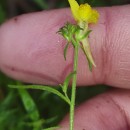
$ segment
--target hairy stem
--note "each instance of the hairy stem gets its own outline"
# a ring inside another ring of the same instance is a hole
[[[72,86],[71,100],[70,109],[70,130],[74,130],[74,117],[75,103],[76,91],[76,87],[77,75],[76,73],[73,77]],[[78,57],[78,48],[79,48],[77,44],[74,49],[74,61],[73,72],[76,71],[77,72]]]

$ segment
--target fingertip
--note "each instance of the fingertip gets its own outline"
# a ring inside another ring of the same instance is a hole
[[[116,89],[100,95],[99,95],[92,99],[82,104],[78,107],[76,108],[75,113],[75,121],[74,125],[76,130],[88,130],[86,129],[93,130],[122,130],[129,129],[129,125],[130,121],[129,114],[130,113],[129,108],[130,106],[128,102],[129,102],[129,91],[127,90],[118,90]],[[69,129],[69,116],[67,116],[61,123],[60,125],[62,126],[61,130]]]

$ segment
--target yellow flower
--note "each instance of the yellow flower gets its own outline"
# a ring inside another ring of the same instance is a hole
[[[93,10],[89,4],[83,4],[79,5],[76,0],[68,0],[71,8],[72,13],[74,18],[78,23],[78,24],[83,30],[80,31],[79,36],[80,38],[80,36],[84,36],[86,33],[87,32],[89,31],[88,24],[91,23],[97,23],[97,22],[99,18],[99,13],[95,10]],[[90,44],[89,46],[88,35],[87,37],[81,40],[80,42],[82,43],[81,46],[82,49],[85,54],[88,61],[90,70],[92,70],[92,67],[95,66],[96,66],[96,65],[93,58],[91,51]]]
[[[76,0],[68,0],[71,8],[72,13],[76,21],[80,22],[83,21],[89,23],[96,23],[99,17],[99,13],[95,10],[93,10],[89,4],[83,4],[79,5]]]

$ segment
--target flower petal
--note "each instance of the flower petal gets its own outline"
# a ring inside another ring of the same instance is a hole
[[[91,15],[92,16],[88,19],[88,23],[97,23],[97,22],[99,18],[99,14],[96,10],[92,10]]]
[[[68,0],[70,5],[73,16],[74,16],[75,20],[79,20],[78,12],[79,6],[79,5],[76,0]]]
[[[80,21],[85,21],[85,22],[89,20],[87,19],[90,19],[92,11],[91,6],[87,4],[81,4],[78,11]]]

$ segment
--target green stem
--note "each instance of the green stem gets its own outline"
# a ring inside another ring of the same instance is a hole
[[[76,73],[73,77],[72,86],[71,100],[70,109],[70,130],[73,130],[74,128],[74,117],[75,103],[76,91],[76,87],[77,75]],[[79,49],[78,45],[75,45],[74,52],[74,61],[73,72],[76,71],[77,72],[78,57],[78,47]]]

